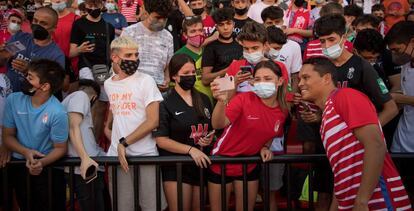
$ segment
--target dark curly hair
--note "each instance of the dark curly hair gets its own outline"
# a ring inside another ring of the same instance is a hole
[[[248,22],[243,26],[241,31],[237,37],[237,39],[239,42],[244,41],[258,41],[262,43],[265,43],[267,40],[267,33],[266,29],[263,25],[253,21],[249,22]]]
[[[354,43],[354,47],[358,52],[366,51],[370,52],[381,53],[385,50],[386,46],[384,40],[382,36],[377,30],[371,29],[365,29],[360,31],[359,31],[355,39]]]
[[[168,17],[172,9],[172,1],[170,0],[144,0],[144,5],[145,9],[149,14],[154,12],[163,17]]]

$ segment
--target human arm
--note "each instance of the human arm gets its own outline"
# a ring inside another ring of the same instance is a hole
[[[267,142],[262,148],[260,152],[261,157],[263,162],[266,162],[272,160],[273,156],[273,154],[270,149],[270,147],[272,143],[273,140],[271,140]]]
[[[226,74],[227,70],[227,68],[225,68],[219,71],[214,73],[212,72],[213,68],[213,66],[202,67],[202,81],[203,85],[207,86],[211,85],[210,84],[215,78],[224,76]]]
[[[396,103],[398,104],[409,105],[414,106],[414,96],[408,96],[401,93],[391,93],[391,95]]]
[[[156,139],[157,145],[161,148],[165,150],[173,153],[184,154],[189,154],[195,162],[197,166],[201,167],[202,168],[207,168],[211,163],[211,161],[207,155],[197,148],[189,145],[183,144],[171,139],[168,137],[157,137]]]
[[[72,58],[78,56],[82,53],[86,53],[93,52],[95,44],[89,44],[89,41],[84,41],[80,46],[76,45],[78,44],[70,43],[70,48],[69,57]]]
[[[392,99],[383,104],[383,109],[378,115],[379,121],[380,119],[381,126],[383,126],[385,125],[395,117],[398,113],[398,108],[394,100]]]
[[[146,120],[135,129],[132,133],[125,137],[125,142],[129,145],[131,145],[135,143],[140,140],[147,135],[158,126],[159,120],[159,103],[158,101],[154,101],[147,105],[145,110],[146,114]],[[118,157],[121,164],[121,167],[125,170],[123,171],[128,172],[129,168],[128,167],[128,163],[126,159],[126,149],[122,144],[118,144]]]
[[[80,171],[81,169],[81,175],[85,180],[86,174],[86,170],[91,166],[99,167],[98,166],[98,165],[95,161],[90,158],[86,151],[84,146],[80,128],[80,126],[83,120],[83,115],[80,113],[74,112],[70,112],[69,115],[69,123],[70,129],[69,134],[70,140],[74,148],[81,160]]]
[[[355,200],[354,206],[354,210],[362,210],[361,208],[368,210],[368,202],[370,199],[374,190],[378,184],[382,169],[385,155],[386,151],[386,147],[384,142],[381,136],[381,129],[375,124],[371,124],[356,128],[353,131],[356,137],[364,146],[363,168],[362,172],[361,181]]]
[[[302,29],[292,28],[287,28],[283,30],[286,35],[297,34],[298,34],[304,37],[313,37],[313,30]]]
[[[112,127],[113,121],[113,115],[111,109],[108,113],[107,120],[105,123],[104,132],[105,135],[108,140],[111,140]]]
[[[177,3],[181,12],[187,17],[188,16],[194,16],[194,14],[191,9],[188,5],[184,0],[177,0]]]

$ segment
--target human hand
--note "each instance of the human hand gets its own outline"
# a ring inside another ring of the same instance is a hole
[[[215,78],[217,79],[212,80],[214,81],[210,84],[210,86],[212,93],[213,96],[217,101],[224,102],[228,99],[228,93],[225,91],[220,91],[219,83],[216,80],[220,77]]]
[[[40,175],[43,169],[43,165],[41,161],[37,159],[33,159],[35,160],[31,162],[32,161],[26,160],[26,167],[28,168],[29,172],[32,175],[36,175],[34,176]]]
[[[10,152],[5,146],[1,145],[0,146],[0,168],[5,167],[7,162],[9,162],[11,157],[11,153]]]
[[[89,157],[88,157],[84,159],[82,159],[80,167],[81,175],[81,176],[85,181],[86,177],[86,173],[89,167],[94,166],[97,168],[98,168],[98,163]]]
[[[300,112],[301,117],[304,121],[306,123],[316,123],[321,121],[321,117],[319,113],[310,111],[304,111]]]
[[[251,73],[250,72],[246,73],[242,73],[242,71],[240,71],[234,76],[235,82],[235,84],[236,86],[245,81],[250,81],[253,77]]]
[[[93,43],[88,42],[90,41],[87,41],[83,42],[79,47],[78,45],[78,49],[79,53],[86,53],[93,52],[95,48],[95,44]]]
[[[13,69],[14,69],[20,72],[25,73],[27,72],[28,62],[22,59],[15,58],[17,59],[12,60],[11,64]]]
[[[129,171],[128,163],[126,159],[126,149],[122,144],[118,144],[117,150],[118,152],[118,158],[121,166],[124,171],[127,172]]]
[[[211,161],[208,156],[203,153],[203,152],[198,149],[194,147],[191,147],[189,151],[189,153],[192,158],[195,162],[198,167],[203,168],[207,168],[211,163]]]
[[[272,160],[273,156],[273,154],[268,147],[266,147],[266,146],[262,148],[260,152],[261,157],[263,162],[266,162]]]
[[[213,130],[213,132],[209,134],[209,135],[199,139],[198,144],[199,145],[203,147],[208,146],[210,145],[214,137],[215,130],[214,132]]]
[[[295,28],[287,28],[283,30],[286,35],[289,35],[297,33],[297,29]]]

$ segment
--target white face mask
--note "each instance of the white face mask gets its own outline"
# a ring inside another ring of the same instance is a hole
[[[106,3],[105,5],[106,9],[111,10],[111,11],[116,10],[115,4],[113,3]]]
[[[279,57],[280,51],[281,50],[277,50],[273,48],[270,48],[269,52],[268,53],[269,57],[272,59],[277,59],[278,55]]]
[[[343,50],[343,45],[341,48],[340,44],[342,41],[342,37],[338,44],[336,44],[331,46],[332,47],[327,48],[323,48],[322,50],[324,55],[329,58],[332,59],[336,59],[341,55]]]
[[[14,23],[11,22],[8,26],[9,30],[13,32],[16,32],[20,30],[21,28],[22,27],[18,24]]]
[[[251,53],[250,53],[243,51],[243,56],[249,63],[254,65],[258,63],[263,59],[264,55],[262,51],[258,51]]]
[[[64,10],[67,6],[66,2],[62,2],[58,3],[52,3],[52,8],[58,12],[60,12]]]

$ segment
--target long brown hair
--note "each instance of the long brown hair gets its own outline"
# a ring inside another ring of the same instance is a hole
[[[171,59],[169,65],[169,73],[170,79],[171,81],[175,81],[172,76],[176,76],[181,68],[186,64],[189,63],[193,64],[195,67],[195,63],[193,59],[189,56],[185,54],[175,54]],[[195,108],[196,112],[200,118],[202,118],[206,117],[204,110],[205,107],[200,93],[193,87],[191,89],[191,93],[193,105],[194,109]]]

